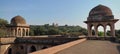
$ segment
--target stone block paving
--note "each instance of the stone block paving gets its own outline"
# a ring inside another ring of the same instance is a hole
[[[88,40],[86,41],[85,41],[79,44],[73,46],[64,50],[58,52],[55,54],[120,54],[120,44],[111,42],[110,41],[106,41],[94,40]]]

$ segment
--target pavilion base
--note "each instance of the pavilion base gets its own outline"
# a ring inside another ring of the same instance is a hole
[[[116,39],[116,37],[112,37],[108,36],[109,37],[87,37],[87,40],[110,40],[108,41],[116,42],[117,37]]]

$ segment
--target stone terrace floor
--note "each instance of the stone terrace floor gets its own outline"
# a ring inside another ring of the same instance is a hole
[[[106,41],[94,40],[88,40],[86,41],[81,43],[66,49],[56,53],[57,54],[120,54],[120,44],[111,42],[110,41]]]

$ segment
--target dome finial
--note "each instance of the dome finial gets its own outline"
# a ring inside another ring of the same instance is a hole
[[[103,4],[99,4],[98,6],[102,5]]]

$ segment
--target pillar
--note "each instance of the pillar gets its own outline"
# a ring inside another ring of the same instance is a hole
[[[87,24],[88,34],[88,36],[91,36],[90,32],[91,34],[90,29],[90,28],[89,24]]]
[[[106,26],[102,27],[104,28],[104,38],[106,35]]]
[[[13,36],[15,36],[15,29],[13,29]]]
[[[29,36],[29,27],[27,30],[27,36]]]
[[[89,37],[92,36],[92,28],[90,24],[87,24],[88,31],[88,35]]]
[[[95,36],[98,37],[98,30],[96,25],[94,26],[95,32]]]
[[[115,37],[115,33],[114,24],[112,24],[111,29],[111,33],[113,37]]]
[[[23,36],[26,36],[26,29],[24,27],[24,33],[25,35]]]

